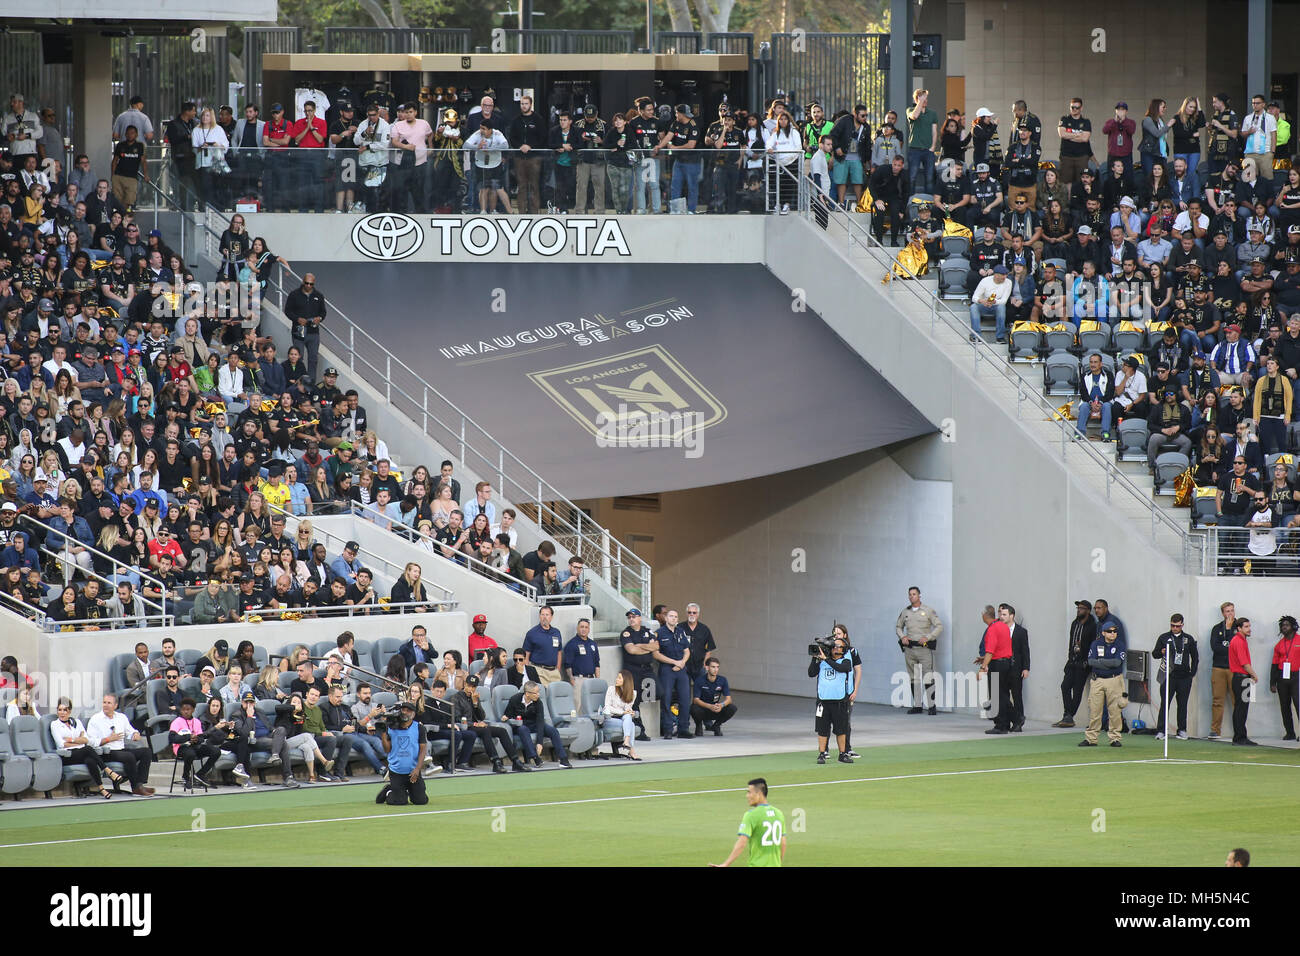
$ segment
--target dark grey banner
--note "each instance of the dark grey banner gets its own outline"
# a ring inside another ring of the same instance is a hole
[[[889,444],[936,429],[761,265],[528,264],[294,263],[297,271],[312,270],[327,300],[357,322],[569,498],[577,499],[678,490],[783,472]]]

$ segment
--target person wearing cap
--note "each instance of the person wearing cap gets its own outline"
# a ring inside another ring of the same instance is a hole
[[[636,696],[633,707],[639,727],[636,739],[640,741],[650,740],[640,722],[639,707],[642,695],[646,689],[654,686],[653,653],[658,650],[659,645],[652,632],[642,624],[641,609],[633,608],[626,612],[627,626],[620,635],[620,643],[623,654],[623,668],[632,675]]]
[[[970,192],[972,199],[970,222],[973,229],[987,224],[999,226],[1004,210],[1004,200],[999,181],[992,176],[990,164],[986,162],[978,162],[973,166],[975,177],[970,183]]]
[[[1258,358],[1253,346],[1250,342],[1241,338],[1241,326],[1231,323],[1224,330],[1224,341],[1212,346],[1209,355],[1210,364],[1218,373],[1222,384],[1236,385],[1241,384],[1248,394],[1252,387]],[[1203,336],[1201,345],[1206,346],[1206,340],[1210,336]]]
[[[467,648],[470,660],[476,660],[485,655],[488,650],[499,646],[495,640],[486,634],[488,620],[486,615],[480,613],[474,616],[472,623],[472,630],[467,640],[468,644]]]
[[[357,574],[362,568],[359,558],[359,543],[350,539],[344,545],[341,555],[330,564],[330,571],[337,578],[341,578],[350,586],[356,582]]]
[[[1132,170],[1132,153],[1136,128],[1136,122],[1128,116],[1128,104],[1122,100],[1115,104],[1113,116],[1103,125],[1102,132],[1107,138],[1107,168],[1116,160],[1122,161],[1125,175],[1130,175]]]
[[[1122,711],[1128,700],[1125,678],[1126,648],[1118,642],[1118,628],[1115,622],[1102,622],[1101,637],[1093,642],[1089,650],[1087,660],[1092,672],[1092,681],[1089,697],[1090,716],[1084,740],[1080,742],[1079,747],[1097,746],[1104,712],[1108,719],[1108,735],[1111,747],[1120,747],[1123,722]]]
[[[1061,143],[1058,172],[1061,181],[1069,185],[1078,181],[1079,175],[1091,163],[1093,156],[1091,142],[1091,121],[1083,115],[1083,100],[1078,97],[1072,97],[1068,105],[1068,112],[1058,120],[1057,133]]]
[[[1136,203],[1132,197],[1126,195],[1120,197],[1117,210],[1110,215],[1108,225],[1112,230],[1116,227],[1121,228],[1125,241],[1135,245],[1141,237],[1143,232],[1143,225],[1142,218],[1136,210]]]
[[[379,733],[379,740],[386,758],[388,769],[386,781],[376,796],[375,803],[392,806],[423,805],[428,804],[428,797],[421,771],[428,755],[428,741],[424,725],[415,720],[416,704],[408,698],[403,698],[398,709],[398,715],[390,720]]]
[[[1155,461],[1163,446],[1171,443],[1175,445],[1175,450],[1190,457],[1192,443],[1187,434],[1191,424],[1190,410],[1178,400],[1176,383],[1171,377],[1164,386],[1152,388],[1159,403],[1154,404],[1148,418],[1149,436],[1147,450],[1148,469],[1155,475]]]
[[[1097,635],[1097,623],[1092,614],[1092,603],[1087,599],[1075,601],[1076,617],[1071,623],[1061,686],[1063,713],[1062,719],[1051,726],[1058,728],[1070,728],[1075,726],[1074,717],[1081,703],[1089,674],[1089,654]]]
[[[982,330],[982,320],[986,317],[994,317],[996,325],[996,342],[1004,342],[1006,335],[1006,304],[1010,297],[1011,285],[1007,277],[1009,271],[1000,263],[994,267],[992,275],[980,281],[974,292],[970,308],[971,340],[976,341]]]
[[[1123,360],[1120,370],[1116,377],[1115,390],[1116,399],[1112,406],[1112,418],[1116,423],[1126,418],[1140,417],[1145,419],[1149,412],[1147,380],[1136,358],[1130,355]]]
[[[1158,682],[1160,686],[1160,711],[1157,723],[1156,740],[1164,739],[1172,729],[1167,722],[1167,705],[1164,685],[1168,682],[1168,697],[1175,700],[1177,707],[1177,738],[1187,741],[1187,706],[1193,679],[1199,667],[1199,657],[1195,637],[1185,632],[1183,614],[1175,613],[1170,616],[1170,629],[1158,637],[1152,652],[1152,658],[1158,662]],[[1168,669],[1166,669],[1166,647],[1168,651]]]
[[[655,151],[656,156],[659,150],[668,149],[674,161],[670,186],[670,200],[682,198],[685,194],[688,213],[695,214],[698,198],[698,187],[702,162],[699,154],[693,153],[701,139],[698,127],[694,119],[689,104],[679,102],[674,109],[674,119],[663,132]]]
[[[1016,124],[1016,138],[1007,152],[1005,160],[1005,168],[1007,172],[1007,199],[1014,204],[1016,197],[1024,197],[1027,209],[1034,210],[1037,204],[1037,186],[1038,168],[1042,150],[1032,138],[1033,130],[1029,125]]]
[[[599,117],[597,107],[590,103],[583,105],[581,118],[573,125],[577,139],[578,162],[576,169],[576,199],[574,211],[580,214],[587,212],[588,184],[593,188],[593,214],[603,214],[605,210],[605,155],[603,147],[607,132],[606,123]]]
[[[320,325],[327,316],[327,306],[323,295],[316,289],[315,274],[305,273],[300,288],[290,293],[284,303],[284,314],[292,326],[292,340],[305,352],[309,377],[314,379],[317,371],[320,343]]]

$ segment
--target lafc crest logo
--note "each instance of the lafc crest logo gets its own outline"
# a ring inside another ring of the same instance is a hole
[[[728,410],[664,348],[657,345],[560,368],[530,373],[529,377],[566,412],[598,439],[614,434],[633,436],[650,427],[667,443],[680,441],[687,432],[696,432],[725,420]],[[634,438],[616,443],[632,445],[641,444]]]

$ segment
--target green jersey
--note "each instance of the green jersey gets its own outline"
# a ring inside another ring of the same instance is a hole
[[[748,866],[777,867],[782,866],[781,845],[784,835],[784,816],[782,811],[765,803],[749,809],[742,818],[738,834],[748,838]]]

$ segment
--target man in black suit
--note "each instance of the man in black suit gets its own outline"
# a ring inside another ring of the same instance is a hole
[[[999,615],[1011,633],[1012,641],[1012,664],[1010,670],[1003,675],[1009,685],[1012,713],[1010,731],[1021,733],[1025,719],[1023,699],[1023,681],[1029,676],[1030,662],[1029,638],[1027,630],[1015,621],[1016,610],[1013,606],[1005,603],[999,605]]]

